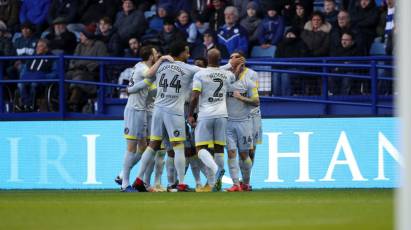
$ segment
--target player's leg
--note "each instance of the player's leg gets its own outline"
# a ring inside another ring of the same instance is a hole
[[[250,121],[245,121],[239,122],[239,123],[237,127],[237,132],[240,137],[239,150],[239,164],[242,175],[243,181],[242,186],[243,190],[244,190],[248,191],[250,187],[250,178],[252,166],[252,161],[249,154],[252,147],[253,140],[252,135],[253,135],[252,128],[252,120],[248,120]]]
[[[140,145],[142,139],[144,143],[146,134],[146,126],[145,111],[137,111],[133,109],[125,108],[125,127],[124,134],[127,141],[127,150],[124,157],[122,175],[122,183],[121,187],[124,192],[130,184],[129,179],[130,172],[133,166],[140,160],[142,148],[145,146],[140,146],[137,150],[137,143]]]
[[[233,182],[233,186],[231,188],[227,189],[226,190],[230,192],[242,191],[240,184],[239,177],[239,167],[237,157],[237,149],[238,137],[235,128],[235,123],[239,123],[237,122],[228,121],[226,134],[227,138],[228,162],[229,172],[231,178]]]
[[[184,150],[184,142],[186,138],[185,125],[185,121],[183,116],[171,114],[166,114],[164,117],[164,124],[175,154],[174,163],[177,172],[177,176],[179,181],[179,183],[177,187],[178,191],[188,191],[188,186],[184,183],[185,171],[185,166],[186,162]]]
[[[165,163],[165,159],[166,151],[162,149],[162,150],[157,151],[155,159],[155,167],[154,186],[154,192],[164,192],[167,190],[161,186],[161,176],[162,176]]]
[[[136,179],[132,186],[140,191],[147,191],[145,186],[143,180],[142,180],[147,168],[154,160],[155,155],[156,151],[160,149],[161,141],[163,136],[164,128],[164,124],[163,117],[161,112],[155,109],[153,113],[153,122],[151,128],[151,133],[149,146],[145,150],[142,155],[141,163]]]
[[[170,149],[172,150],[167,151],[166,167],[168,184],[167,187],[167,191],[173,192],[176,191],[176,175],[174,163],[174,157],[175,155],[174,150]]]

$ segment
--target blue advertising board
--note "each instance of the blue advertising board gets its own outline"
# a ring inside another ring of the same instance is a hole
[[[256,157],[252,172],[252,184],[254,188],[388,188],[397,187],[398,171],[401,164],[401,155],[399,151],[399,133],[396,126],[397,118],[318,118],[296,119],[263,119],[263,144],[257,146]],[[0,189],[104,189],[119,188],[112,180],[121,170],[125,146],[123,135],[123,121],[35,121],[31,122],[0,122]],[[225,188],[231,185],[228,172],[223,179]],[[194,181],[189,171],[186,182],[194,186]],[[131,178],[135,177],[136,169],[133,169]],[[166,175],[163,175],[163,184],[166,185]]]

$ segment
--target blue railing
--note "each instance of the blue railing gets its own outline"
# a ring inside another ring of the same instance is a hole
[[[121,64],[127,64],[131,66],[139,60],[132,58],[65,56],[60,56],[52,56],[0,57],[0,119],[97,119],[120,118],[122,114],[122,109],[126,103],[126,99],[120,99],[107,96],[106,89],[111,88],[121,88],[126,86],[108,81],[106,67]],[[266,72],[271,73],[271,89],[275,89],[274,78],[281,77],[277,74],[289,74],[307,79],[313,78],[321,80],[319,94],[308,96],[303,94],[291,96],[274,95],[268,91],[266,96],[260,96],[264,106],[268,108],[286,102],[301,105],[301,103],[318,104],[323,106],[320,112],[316,111],[314,115],[324,115],[331,114],[332,106],[348,106],[353,110],[357,107],[371,109],[364,114],[373,116],[381,114],[379,110],[384,110],[384,114],[393,115],[392,95],[382,96],[378,94],[378,82],[382,80],[393,81],[393,76],[385,76],[384,70],[393,70],[392,57],[380,56],[373,57],[349,57],[339,58],[335,57],[319,58],[293,58],[283,59],[263,58],[246,60],[248,65],[258,72]],[[5,86],[14,84],[27,82],[58,83],[58,111],[52,112],[20,113],[11,112],[10,106],[14,106],[11,101],[5,101],[3,97]],[[32,58],[46,58],[56,61],[58,65],[58,79],[24,80],[4,80],[5,63],[9,61],[34,59]],[[96,107],[93,114],[75,113],[66,111],[66,93],[65,84],[85,84],[99,86],[95,100]],[[91,60],[99,63],[99,77],[98,82],[90,81],[65,80],[65,64],[70,60]],[[329,80],[338,78],[362,79],[370,82],[370,91],[368,96],[336,96],[329,93]],[[349,73],[340,73],[334,69],[350,69]],[[305,114],[305,110],[301,108],[301,115]],[[112,80],[118,76],[109,76]],[[352,116],[357,113],[353,111]],[[291,116],[297,114],[293,112]],[[384,103],[379,104],[380,100]]]

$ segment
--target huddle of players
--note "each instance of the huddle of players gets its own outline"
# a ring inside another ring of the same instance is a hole
[[[233,182],[233,186],[226,190],[231,192],[242,191],[251,191],[250,178],[256,144],[261,141],[261,119],[257,86],[257,72],[245,67],[244,55],[239,52],[232,53],[229,64],[219,67],[220,52],[214,48],[208,52],[208,68],[203,68],[185,63],[189,57],[188,45],[181,43],[171,44],[170,55],[159,57],[158,51],[151,47],[142,47],[141,52],[142,61],[135,65],[129,85],[126,89],[129,97],[124,113],[125,125],[124,135],[127,141],[127,148],[124,158],[123,169],[115,181],[121,185],[121,191],[125,192],[150,191],[159,192],[166,191],[161,185],[160,179],[165,162],[167,171],[168,185],[168,191],[192,191],[183,181],[187,170],[186,165],[190,165],[196,181],[196,192],[220,191],[221,187],[221,180],[224,174],[224,147],[227,142],[229,172]],[[141,160],[141,165],[138,171],[136,179],[131,186],[129,181],[130,169]],[[200,171],[206,176],[207,182],[205,186],[201,186]],[[151,175],[155,168],[155,181],[154,186],[149,187]],[[238,180],[240,171],[242,175],[243,181]],[[166,162],[164,160],[166,150],[168,155]],[[195,136],[187,140],[186,136]],[[150,139],[148,146],[146,136]],[[237,151],[240,159],[237,161]]]

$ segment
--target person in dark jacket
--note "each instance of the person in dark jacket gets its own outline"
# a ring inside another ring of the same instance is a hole
[[[18,23],[19,25],[19,15],[20,5],[21,1],[17,0],[3,0],[1,1],[0,2],[0,21],[3,21],[11,32],[13,33],[19,30]]]
[[[112,20],[108,17],[102,17],[104,18],[100,19],[98,27],[98,31],[96,32],[97,38],[105,44],[107,48],[108,54],[111,56],[123,56],[123,54],[124,50],[119,36],[114,27],[113,29]]]
[[[340,77],[336,78],[329,78],[330,92],[333,94],[341,94],[345,95],[352,94],[360,94],[362,86],[370,85],[366,82],[370,80],[368,80],[349,78],[343,78]],[[365,56],[366,54],[363,49],[360,49],[357,45],[355,41],[354,35],[350,32],[343,32],[340,39],[340,43],[336,49],[329,55],[338,57],[342,57]],[[351,73],[355,72],[355,69],[341,68],[342,69],[336,68],[332,71],[340,73]],[[345,64],[349,64],[351,62],[344,62]]]
[[[359,31],[363,40],[363,45],[365,46],[367,53],[368,53],[376,35],[376,28],[378,23],[379,15],[379,11],[376,5],[374,0],[358,0],[358,5],[354,10],[350,12],[351,17],[351,21],[353,25],[353,27]]]
[[[225,21],[224,13],[225,7],[225,1],[223,0],[212,0],[212,7],[207,11],[208,19],[209,17],[210,29],[211,29],[216,32],[220,27],[224,25]]]
[[[309,56],[317,57],[328,56],[329,50],[329,33],[331,29],[331,25],[327,22],[324,21],[323,13],[319,12],[314,12],[311,18],[312,19],[305,24],[304,30],[301,34],[302,39],[306,45],[309,51]]]
[[[0,56],[12,56],[16,53],[15,52],[13,48],[13,45],[9,36],[7,36],[8,30],[7,32],[7,27],[1,20],[0,23]]]
[[[28,61],[25,69],[21,76],[21,80],[28,80],[49,79],[53,79],[57,78],[56,67],[51,59],[43,58],[36,58]],[[22,107],[22,111],[34,111],[35,107],[35,103],[36,93],[37,87],[41,84],[37,83],[28,83],[30,84],[23,83],[19,83],[18,85],[20,96],[21,101],[20,106]],[[48,44],[48,40],[44,39],[38,39],[36,46],[36,56],[43,56],[52,55],[49,51]]]
[[[176,41],[180,41],[182,42],[186,41],[186,35],[175,27],[175,23],[173,18],[165,18],[163,24],[163,30],[159,33],[158,38],[160,42],[163,53],[168,53],[171,44]]]
[[[134,36],[141,37],[139,36],[143,35],[147,27],[147,23],[143,13],[139,10],[136,10],[133,1],[129,0],[123,0],[122,6],[122,10],[117,13],[115,22],[113,27],[116,29],[119,36],[123,45],[123,48],[127,47],[128,39]]]
[[[301,33],[304,29],[304,27],[309,18],[306,13],[304,6],[300,3],[297,3],[295,6],[295,15],[292,17],[291,22],[291,27],[299,29]]]
[[[196,46],[194,48],[191,53],[191,55],[194,59],[197,58],[203,57],[203,58],[207,57],[207,55],[208,51],[214,48],[218,49],[219,50],[221,54],[221,58],[225,59],[229,59],[229,54],[225,46],[221,45],[216,42],[215,34],[211,29],[204,31],[203,39],[203,43]]]
[[[277,45],[281,40],[284,32],[285,26],[284,18],[280,15],[279,16],[280,11],[278,6],[273,5],[269,7],[268,7],[266,12],[266,16],[262,21],[258,29],[259,39],[259,44],[260,44],[262,48],[267,48],[273,45]]]
[[[305,57],[307,54],[307,48],[305,44],[300,37],[300,30],[297,28],[289,28],[285,34],[284,37],[277,47],[275,57],[278,58],[284,58]],[[297,91],[299,90],[298,84],[302,80],[291,74],[281,73],[276,73],[274,79],[274,85],[273,94],[278,95],[287,96],[302,93]]]
[[[329,22],[333,27],[337,22],[337,18],[338,12],[336,8],[336,4],[335,0],[324,0],[324,7],[323,5],[325,21]]]
[[[48,34],[47,34],[45,38],[50,41],[49,42],[49,49],[51,53],[56,54],[62,54],[60,53],[69,54],[73,54],[75,48],[77,44],[77,42],[75,34],[67,30],[65,18],[57,17],[52,23],[53,27],[52,31]]]
[[[65,18],[67,24],[69,23],[73,23],[75,20],[76,14],[79,9],[79,5],[78,0],[52,0],[48,15],[48,22],[51,26],[52,25],[54,20],[60,17]]]
[[[21,23],[31,23],[35,28],[35,34],[40,35],[47,26],[47,18],[49,9],[51,2],[51,0],[24,0],[20,10],[19,17]]]
[[[248,37],[250,46],[251,47],[258,44],[258,28],[262,20],[257,16],[258,9],[258,5],[254,2],[252,2],[252,1],[248,3],[247,8],[247,17],[246,17],[241,20],[240,24],[247,32]]]

